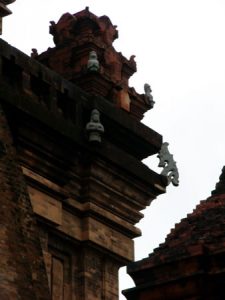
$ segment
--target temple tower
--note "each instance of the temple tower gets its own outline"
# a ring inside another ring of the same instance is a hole
[[[128,83],[129,79],[136,71],[136,63],[133,55],[128,59],[114,49],[113,42],[118,36],[117,26],[113,25],[107,16],[98,17],[89,11],[88,6],[86,9],[73,15],[67,13],[62,16],[56,25],[52,20],[50,28],[50,32],[53,36],[55,47],[49,49],[40,55],[36,56],[37,60],[54,70],[65,78],[75,83],[84,90],[94,96],[102,96],[116,107],[121,108],[127,111],[138,120],[142,119],[144,114],[148,109],[152,108],[151,104],[145,96],[137,93],[134,88],[130,88]],[[93,62],[90,58],[91,53],[96,55],[95,61],[98,65],[97,69],[94,67]]]
[[[224,282],[225,278],[225,247],[225,224],[224,220],[225,206],[225,168],[224,166],[220,179],[210,197],[200,202],[192,213],[178,223],[167,237],[165,243],[161,244],[158,248],[145,259],[132,263],[128,267],[128,272],[135,282],[136,286],[123,292],[128,300],[159,300],[163,299],[168,300],[192,299],[221,300],[225,298]]]
[[[126,265],[134,259],[134,247],[133,238],[140,236],[141,232],[135,225],[144,216],[140,212],[160,194],[165,192],[168,181],[168,176],[157,174],[141,162],[144,158],[159,153],[162,146],[162,136],[140,122],[145,112],[153,106],[150,87],[146,85],[146,93],[141,95],[129,86],[129,77],[137,70],[133,55],[129,60],[115,51],[112,43],[119,34],[107,16],[97,17],[86,9],[73,15],[67,13],[61,17],[58,23],[51,22],[50,31],[54,38],[56,46],[39,55],[34,48],[30,58],[0,39],[0,73],[1,81],[0,90],[3,113],[8,127],[15,153],[13,160],[23,176],[27,192],[26,197],[27,205],[32,205],[33,213],[29,210],[31,220],[36,223],[35,232],[39,234],[42,253],[36,253],[36,259],[45,263],[47,277],[36,272],[37,279],[43,282],[43,290],[48,285],[52,300],[118,300],[118,271],[120,267]],[[23,234],[24,248],[29,242],[30,235]],[[22,216],[23,208],[17,212]],[[10,205],[10,197],[5,205]],[[8,227],[13,234],[13,226]],[[24,296],[23,300],[32,299]],[[18,266],[23,263],[18,260]],[[0,128],[4,131],[3,123]]]

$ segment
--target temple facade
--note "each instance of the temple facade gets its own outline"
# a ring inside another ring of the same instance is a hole
[[[145,259],[134,263],[134,238],[140,236],[141,232],[135,225],[144,217],[141,212],[159,195],[166,192],[167,185],[172,182],[176,187],[179,183],[178,171],[172,155],[168,151],[168,143],[164,143],[161,135],[141,122],[145,112],[153,108],[154,104],[150,84],[144,84],[144,94],[137,93],[134,88],[129,86],[129,79],[137,69],[134,56],[127,58],[113,48],[113,42],[118,36],[118,31],[107,16],[96,17],[88,8],[74,14],[65,13],[57,23],[51,21],[50,29],[55,45],[40,54],[33,48],[30,57],[0,39],[0,209],[1,215],[0,238],[0,300],[118,300],[118,271],[120,267],[128,265],[128,271],[136,286],[123,292],[128,300],[195,300],[200,299],[215,300],[224,299],[225,261],[224,247],[225,243],[224,217],[225,203],[225,167],[212,196],[201,202],[194,211],[175,226],[164,243]],[[142,159],[155,154],[159,156],[162,173],[158,174],[142,163]],[[12,1],[0,1],[0,19],[10,13],[7,7]]]
[[[140,211],[150,204],[158,195],[165,192],[168,181],[168,176],[157,174],[141,162],[144,158],[159,153],[163,143],[161,135],[140,122],[145,112],[153,107],[153,103],[150,88],[146,87],[145,93],[139,94],[129,86],[129,78],[136,70],[136,64],[133,56],[127,59],[120,53],[116,52],[112,44],[119,34],[107,16],[97,17],[86,8],[79,13],[63,15],[57,23],[51,21],[50,32],[53,36],[55,46],[40,54],[33,48],[31,58],[0,39],[0,117],[0,169],[1,209],[2,217],[1,236],[0,285],[0,299],[83,300],[118,300],[118,269],[134,260],[134,245],[133,238],[140,236],[141,232],[135,225],[144,216]]]

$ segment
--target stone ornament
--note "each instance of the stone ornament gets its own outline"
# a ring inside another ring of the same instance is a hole
[[[95,51],[91,51],[89,54],[89,60],[88,58],[87,68],[89,71],[93,71],[95,72],[99,71],[100,66],[99,63],[97,56],[97,53]]]
[[[144,84],[145,97],[146,103],[152,108],[154,107],[155,101],[153,101],[153,97],[151,93],[152,93],[151,86],[147,83]]]
[[[93,109],[91,113],[90,121],[86,126],[86,130],[88,134],[88,138],[89,142],[94,142],[101,143],[101,137],[104,132],[104,128],[100,121],[100,114],[98,110],[97,109]]]
[[[176,163],[173,158],[173,155],[169,153],[168,147],[169,143],[165,142],[166,143],[163,143],[160,151],[157,157],[158,157],[160,161],[158,165],[160,167],[164,168],[161,173],[161,175],[167,176],[168,180],[168,184],[172,183],[174,186],[178,186],[179,184],[179,175]]]
[[[32,48],[31,51],[32,51],[30,56],[32,57],[30,58],[36,58],[38,56],[38,52],[36,48]]]

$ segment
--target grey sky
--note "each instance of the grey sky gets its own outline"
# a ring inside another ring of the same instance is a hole
[[[138,225],[142,230],[143,236],[135,241],[136,247],[136,259],[143,258],[163,241],[175,223],[191,211],[200,200],[208,197],[219,177],[221,168],[224,164],[225,144],[224,132],[225,126],[225,2],[221,0],[141,0],[137,1],[73,0],[18,0],[11,7],[13,15],[4,19],[2,38],[28,54],[32,48],[36,48],[40,52],[53,45],[51,37],[48,33],[49,20],[57,21],[62,14],[66,12],[74,13],[89,6],[91,11],[97,15],[108,15],[114,25],[118,25],[119,39],[115,43],[115,48],[129,58],[132,53],[136,55],[138,71],[130,81],[130,85],[135,87],[138,92],[142,93],[144,83],[148,82],[152,87],[155,104],[154,109],[147,113],[143,122],[163,135],[165,141],[169,142],[171,151],[174,155],[180,174],[180,185],[177,189],[169,185],[167,193],[153,202],[151,206],[144,211],[145,217]],[[152,169],[162,172],[157,167],[157,159],[150,158],[145,161]],[[121,287],[124,288],[131,283],[124,275],[122,270]]]

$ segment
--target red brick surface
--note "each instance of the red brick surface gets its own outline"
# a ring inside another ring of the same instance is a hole
[[[196,209],[179,223],[175,227],[167,237],[165,243],[161,244],[149,257],[132,264],[128,267],[128,272],[135,281],[136,288],[124,292],[129,300],[133,299],[137,300],[176,299],[225,299],[224,283],[225,277],[225,173],[225,167],[219,181],[210,198],[200,202]]]
[[[21,299],[25,300],[36,299],[45,300],[50,299],[48,291],[46,273],[38,233],[25,183],[20,166],[19,166],[16,152],[4,112],[0,106],[0,141],[1,145],[0,162],[0,176],[1,180],[0,189],[0,243],[0,300],[7,300]]]
[[[50,32],[52,34],[56,47],[50,48],[45,52],[36,57],[37,60],[45,64],[50,68],[54,70],[65,78],[77,84],[83,89],[93,95],[105,97],[109,101],[126,111],[131,113],[136,119],[141,119],[144,113],[152,107],[145,101],[145,94],[138,94],[134,88],[129,87],[129,79],[136,70],[136,63],[133,55],[128,59],[123,56],[121,52],[117,52],[113,46],[113,42],[118,36],[118,31],[107,16],[98,17],[92,13],[87,8],[75,14],[66,13],[60,18],[57,24],[51,21]],[[99,72],[88,72],[87,66],[90,51],[96,51],[100,65]]]
[[[132,56],[129,61],[113,48],[112,43],[118,32],[106,16],[98,18],[86,9],[74,15],[65,14],[57,24],[52,24],[51,31],[55,39],[56,46],[37,57],[34,50],[31,58],[0,39],[0,94],[9,125],[8,128],[4,112],[1,116],[0,153],[0,188],[2,216],[1,239],[0,250],[2,254],[0,273],[0,299],[49,299],[49,290],[52,300],[118,300],[118,269],[134,259],[134,239],[142,233],[135,226],[144,215],[140,212],[160,194],[166,192],[167,178],[154,172],[142,163],[143,158],[157,153],[162,146],[162,136],[140,122],[144,112],[150,108],[143,95],[138,95],[128,84],[128,80],[135,70],[136,66]],[[100,144],[92,144],[89,140],[85,128],[90,119],[90,114],[93,107],[99,110],[105,131]],[[90,50],[97,51],[101,71],[95,73],[87,71],[87,60]],[[58,74],[49,69],[45,65],[55,70]],[[41,246],[44,258],[45,268],[42,257]],[[38,233],[40,237],[41,247],[39,242]],[[74,84],[78,84],[83,90]]]

